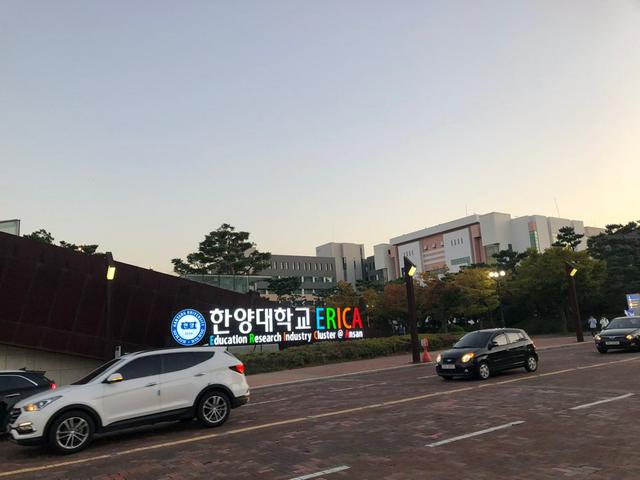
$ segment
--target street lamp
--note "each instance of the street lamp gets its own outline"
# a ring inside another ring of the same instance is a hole
[[[412,358],[413,363],[420,363],[420,346],[417,331],[417,319],[413,281],[413,277],[418,269],[405,255],[404,260],[404,266],[403,270],[405,279],[407,293],[408,307],[409,322],[411,338]]]
[[[578,271],[577,265],[573,262],[565,261],[565,268],[569,285],[569,292],[571,308],[575,326],[577,342],[584,342],[582,327],[581,323],[575,283],[575,276]]]
[[[500,280],[501,278],[506,276],[506,272],[503,270],[498,271],[493,271],[489,272],[488,277],[496,280],[497,293],[499,301],[499,307],[502,327],[505,328],[506,324],[505,324],[503,308],[501,295]]]
[[[106,273],[107,287],[106,318],[107,342],[108,349],[110,352],[113,347],[114,342],[113,338],[112,321],[112,286],[116,273],[116,265],[111,252],[105,252],[105,259],[107,267]],[[119,346],[115,346],[114,357],[119,359],[121,352],[121,347]]]

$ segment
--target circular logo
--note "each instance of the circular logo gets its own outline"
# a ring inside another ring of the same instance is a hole
[[[192,309],[183,309],[175,315],[171,324],[171,332],[174,340],[178,343],[184,346],[190,346],[198,343],[204,336],[206,332],[206,321],[201,313]]]

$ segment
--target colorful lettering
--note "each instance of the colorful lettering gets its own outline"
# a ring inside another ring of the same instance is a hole
[[[326,328],[329,329],[337,329],[335,320],[336,314],[336,310],[330,307],[326,307]],[[339,313],[339,308],[338,310],[338,315]]]
[[[343,312],[343,323],[344,327],[348,329],[352,328],[352,327],[347,321],[347,313],[352,309],[350,308],[345,308]]]
[[[355,307],[354,310],[352,326],[351,328],[358,328],[362,329],[363,327],[362,320],[360,315],[359,308]]]
[[[319,306],[316,310],[316,329],[319,330],[324,330],[327,328],[323,325],[321,325],[320,321],[325,319],[322,315],[324,308],[320,307]]]

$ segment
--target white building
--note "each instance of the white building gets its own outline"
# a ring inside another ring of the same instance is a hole
[[[475,214],[448,222],[396,237],[390,240],[391,247],[390,252],[395,270],[395,274],[389,276],[390,279],[400,277],[400,260],[406,256],[417,266],[418,272],[447,270],[455,273],[463,266],[480,263],[492,263],[494,254],[502,250],[511,250],[523,252],[530,248],[543,252],[554,243],[561,227],[573,226],[575,233],[585,235],[577,250],[586,249],[586,239],[590,236],[596,235],[605,230],[594,227],[585,227],[583,221],[535,215],[512,218],[510,214],[494,212],[483,215]]]
[[[336,271],[336,281],[346,281],[350,283],[355,287],[357,281],[363,279],[363,264],[365,259],[364,252],[364,245],[351,243],[336,243],[332,242],[316,247],[316,256],[321,257],[332,257],[335,259]]]

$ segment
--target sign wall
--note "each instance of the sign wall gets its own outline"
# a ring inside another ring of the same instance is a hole
[[[185,346],[199,344],[215,346],[230,346],[301,342],[309,343],[328,340],[343,340],[364,338],[362,316],[359,307],[334,308],[330,307],[278,307],[276,308],[244,308],[226,309],[216,308],[208,312],[208,321],[204,322],[204,315],[194,309],[185,309],[177,313],[171,323],[171,335],[177,343]]]

